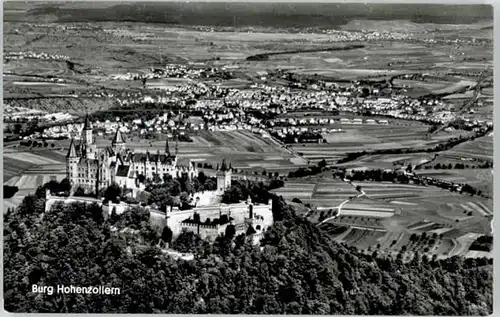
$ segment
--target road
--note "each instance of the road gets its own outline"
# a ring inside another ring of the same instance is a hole
[[[360,188],[359,190],[360,194],[354,197],[348,199],[342,202],[337,208],[337,213],[331,217],[325,219],[318,224],[318,226],[322,225],[322,224],[327,222],[339,216],[340,216],[342,208],[345,204],[351,201],[353,201],[366,195],[366,193]],[[348,180],[344,179],[344,181],[346,181],[353,186],[355,186]]]

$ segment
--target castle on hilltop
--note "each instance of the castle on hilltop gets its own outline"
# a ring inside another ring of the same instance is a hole
[[[66,171],[67,177],[73,187],[82,187],[86,192],[95,194],[109,186],[114,182],[123,188],[131,189],[133,197],[141,187],[142,180],[158,178],[163,181],[169,176],[173,178],[179,178],[185,175],[189,178],[198,176],[198,169],[193,161],[186,166],[178,164],[178,149],[176,144],[175,154],[171,154],[168,141],[166,140],[164,152],[158,150],[155,154],[149,152],[143,153],[136,153],[127,148],[126,143],[118,127],[110,145],[104,148],[97,148],[93,134],[93,126],[86,115],[81,138],[78,144],[72,139],[66,158]]]
[[[198,170],[194,163],[184,166],[178,164],[178,150],[176,145],[175,154],[171,154],[167,138],[165,145],[165,150],[152,154],[148,151],[144,153],[137,153],[127,149],[125,140],[118,128],[109,147],[97,148],[93,135],[93,127],[87,115],[79,144],[72,139],[66,158],[67,168],[67,177],[73,188],[81,187],[88,193],[97,193],[116,182],[120,187],[131,190],[132,197],[136,197],[138,192],[144,190],[144,180],[149,179],[153,181],[168,181],[169,177],[176,178],[185,177],[192,178],[198,176]],[[171,205],[164,210],[159,210],[152,206],[145,206],[150,214],[150,222],[161,230],[166,227],[170,228],[173,238],[177,237],[182,231],[190,231],[196,233],[205,239],[212,240],[221,234],[225,234],[229,226],[234,226],[234,233],[239,234],[243,233],[255,242],[261,239],[266,229],[273,224],[272,205],[271,199],[267,204],[256,204],[249,198],[245,201],[232,204],[221,203],[221,198],[227,188],[231,187],[232,171],[231,163],[227,164],[225,159],[216,170],[217,188],[213,191],[206,191],[195,193],[192,198],[196,203],[189,209],[180,209]],[[52,197],[47,190],[45,209],[49,211],[55,202],[69,203],[75,201],[82,201],[88,203],[97,201],[109,216],[114,209],[119,214],[130,208],[129,204],[122,202],[116,203],[74,196],[70,197]]]

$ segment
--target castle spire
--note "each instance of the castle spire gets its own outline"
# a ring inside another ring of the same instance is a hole
[[[119,145],[121,145],[125,143],[124,139],[122,135],[119,127],[117,127],[114,137],[112,141],[112,146]]]
[[[86,113],[84,124],[82,132],[82,138],[83,142],[85,145],[89,145],[94,143],[93,136],[93,127],[88,115],[88,113]]]
[[[169,146],[168,137],[168,135],[166,139],[165,150],[165,154],[168,156],[170,156]]]
[[[83,130],[91,130],[93,127],[91,121],[89,119],[88,113],[87,111],[84,122]]]
[[[220,169],[222,171],[226,171],[227,169],[225,158],[224,160],[223,158]]]
[[[77,157],[76,150],[74,142],[74,140],[72,137],[70,145],[66,158],[72,158]]]
[[[179,137],[177,135],[175,146],[175,154],[177,157],[178,153],[178,141]]]

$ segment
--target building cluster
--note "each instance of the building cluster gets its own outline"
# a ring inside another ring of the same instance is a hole
[[[167,64],[162,68],[151,68],[149,73],[133,73],[119,74],[111,75],[110,77],[115,80],[130,80],[128,81],[145,79],[147,80],[167,78],[174,78],[195,79],[212,77],[217,75],[219,71],[215,68],[209,67],[199,67],[202,65],[176,64]]]
[[[25,121],[37,120],[41,122],[67,122],[78,117],[71,115],[67,113],[60,112],[50,113],[45,111],[16,106],[5,104],[3,111],[3,116],[4,122]]]
[[[93,133],[93,126],[87,116],[84,123],[80,143],[72,139],[66,158],[67,162],[67,177],[73,187],[81,187],[87,192],[96,194],[115,183],[132,191],[134,197],[142,187],[145,180],[152,179],[156,176],[163,180],[168,177],[179,178],[185,175],[190,178],[197,176],[198,170],[194,163],[184,166],[177,164],[177,146],[173,155],[170,150],[167,138],[166,142],[165,151],[154,153],[136,153],[127,148],[120,129],[117,129],[110,146],[103,148],[97,148]]]
[[[71,59],[67,56],[58,54],[51,54],[43,52],[38,52],[29,51],[25,52],[6,52],[3,59],[10,60],[35,59],[46,60],[56,60],[61,61],[61,60],[65,61]]]
[[[131,197],[137,197],[138,192],[143,191],[146,187],[142,184],[145,178],[154,182],[159,177],[163,183],[173,178],[185,177],[192,178],[198,176],[198,170],[194,163],[184,166],[178,164],[177,148],[175,154],[171,154],[167,138],[164,151],[153,153],[137,153],[128,149],[119,128],[116,132],[110,146],[103,148],[97,148],[93,135],[93,127],[87,116],[84,125],[81,139],[79,143],[72,140],[66,157],[67,169],[67,177],[74,190],[79,187],[84,189],[88,193],[94,194],[103,190],[115,183],[124,189],[129,189]],[[171,206],[167,206],[166,210],[158,210],[148,206],[150,213],[150,221],[161,228],[169,226],[174,238],[184,231],[190,231],[196,233],[205,239],[213,240],[218,236],[226,233],[228,226],[233,225],[236,234],[244,233],[255,242],[259,241],[266,229],[273,224],[272,205],[271,200],[266,204],[255,204],[249,197],[246,201],[234,204],[220,204],[220,196],[231,186],[232,172],[232,167],[223,160],[216,173],[217,185],[215,190],[196,193],[192,196],[193,205],[188,209],[181,209]],[[132,206],[126,203],[100,202],[110,215],[114,211],[120,214]],[[47,212],[55,202],[59,201],[64,203],[80,200],[74,196],[69,198],[53,197],[47,191],[46,208]],[[91,201],[85,197],[83,201]]]

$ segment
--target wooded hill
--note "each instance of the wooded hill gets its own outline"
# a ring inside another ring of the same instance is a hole
[[[492,262],[485,259],[466,259],[455,257],[440,261],[432,261],[425,257],[417,257],[412,263],[404,264],[398,259],[386,258],[376,254],[364,255],[353,248],[335,243],[321,230],[308,221],[295,215],[294,210],[279,197],[273,197],[275,223],[266,234],[259,247],[246,243],[244,235],[220,237],[213,243],[207,243],[192,234],[184,234],[172,245],[183,252],[188,250],[196,253],[193,261],[177,260],[162,254],[159,247],[161,235],[149,226],[147,213],[140,209],[131,210],[121,215],[104,219],[101,209],[96,205],[73,204],[69,205],[56,205],[52,211],[42,216],[44,201],[40,190],[39,196],[27,196],[18,209],[8,211],[4,217],[4,289],[5,309],[10,312],[37,313],[200,313],[251,314],[288,314],[485,315],[492,314]],[[47,295],[31,293],[31,284],[43,285],[108,286],[121,288],[121,295]],[[137,230],[135,235],[117,234],[111,230],[112,226]]]

